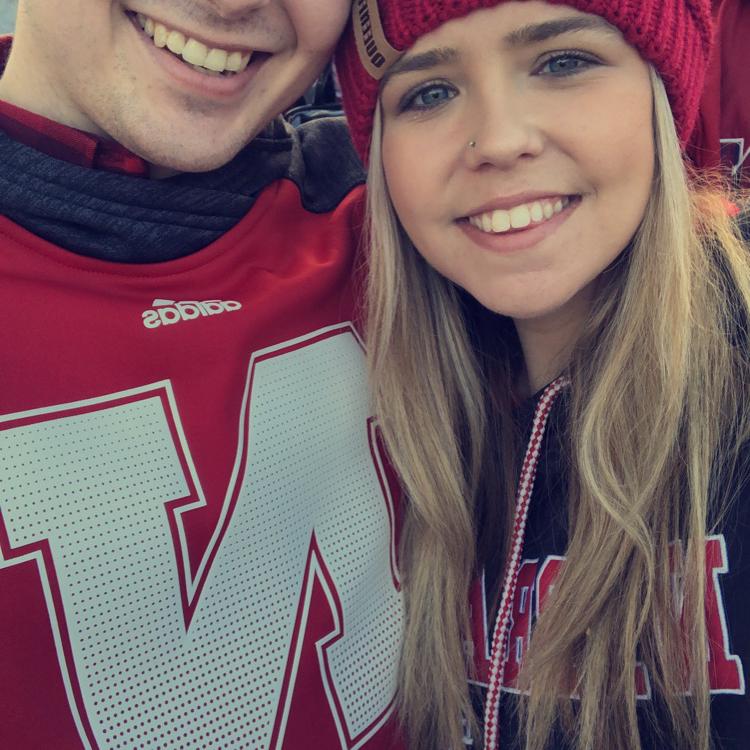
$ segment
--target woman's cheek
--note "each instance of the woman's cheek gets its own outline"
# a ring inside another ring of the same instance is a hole
[[[402,223],[409,233],[419,233],[419,227],[430,207],[436,204],[441,184],[446,181],[440,176],[431,146],[424,136],[420,137],[412,133],[395,133],[384,139],[383,147],[383,162],[387,184],[392,203]]]

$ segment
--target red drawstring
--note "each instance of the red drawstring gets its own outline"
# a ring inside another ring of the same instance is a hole
[[[566,377],[561,377],[547,386],[536,405],[530,437],[522,467],[517,490],[513,532],[509,555],[498,612],[494,627],[490,659],[489,682],[485,705],[484,726],[484,750],[499,750],[499,703],[504,677],[506,641],[520,564],[529,505],[532,495],[536,476],[539,454],[552,406],[562,390],[569,382]]]

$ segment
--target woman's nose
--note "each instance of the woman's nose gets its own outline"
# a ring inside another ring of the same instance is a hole
[[[540,154],[544,146],[544,135],[522,92],[517,92],[509,86],[500,89],[496,87],[476,93],[471,107],[467,110],[466,143],[466,162],[472,168],[490,165],[506,169],[515,165],[518,160],[532,158]]]

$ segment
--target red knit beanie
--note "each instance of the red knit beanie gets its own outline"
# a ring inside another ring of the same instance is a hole
[[[686,143],[695,125],[713,38],[712,0],[547,0],[550,4],[567,5],[582,12],[598,15],[620,30],[624,37],[659,73],[665,84],[681,141]],[[359,56],[356,34],[360,33],[360,42],[367,50],[369,69],[387,68],[398,51],[406,51],[421,37],[448,21],[468,14],[474,10],[496,6],[504,0],[354,0],[352,19],[361,19],[360,25],[350,21],[336,55],[336,65],[342,89],[344,104],[356,149],[366,163],[368,157],[373,117],[378,94],[379,80],[369,73]],[[379,34],[384,34],[385,44],[378,45]]]

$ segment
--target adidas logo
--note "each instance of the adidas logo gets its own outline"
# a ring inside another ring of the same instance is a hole
[[[154,309],[145,310],[142,314],[143,326],[148,329],[153,329],[168,325],[172,325],[181,322],[240,310],[242,306],[240,302],[215,300],[203,301],[189,301],[177,302],[169,300],[157,299],[151,304]]]

